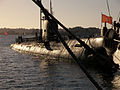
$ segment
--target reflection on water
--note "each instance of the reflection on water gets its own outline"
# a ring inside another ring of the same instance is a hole
[[[31,56],[33,55],[19,53],[12,50],[9,47],[10,44],[13,43],[16,36],[0,36],[0,90],[96,90],[81,70],[77,64],[68,62],[64,62],[59,60],[55,60],[54,58],[45,57],[41,57],[37,55]],[[98,73],[97,72],[93,70],[89,70],[90,73],[101,86],[106,90],[119,90],[120,88],[120,72],[118,71],[112,75],[105,75]]]

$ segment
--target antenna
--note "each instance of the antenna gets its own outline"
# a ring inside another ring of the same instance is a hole
[[[53,14],[52,7],[52,1],[50,0],[50,14],[54,15]]]
[[[120,10],[117,18],[117,21],[120,22]]]
[[[108,0],[106,0],[108,12],[109,14],[110,17],[111,15],[109,5]]]

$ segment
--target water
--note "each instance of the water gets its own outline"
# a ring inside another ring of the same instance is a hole
[[[0,36],[0,90],[96,90],[94,87],[84,74],[77,64],[63,61],[52,59],[47,58],[49,57],[41,57],[37,55],[32,55],[19,53],[10,49],[9,47],[11,43],[14,43],[14,41],[17,36]],[[108,90],[119,90],[120,88],[120,72],[118,71],[112,76],[106,76],[106,77],[99,73],[93,70],[88,70],[94,79],[100,84],[103,89]]]

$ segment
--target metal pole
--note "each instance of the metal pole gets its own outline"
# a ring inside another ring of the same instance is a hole
[[[40,7],[40,24],[39,37],[39,42],[42,42],[42,11]],[[39,0],[41,1],[43,0]]]
[[[101,30],[102,28],[102,15],[103,13],[101,11]]]
[[[50,0],[50,14],[54,15],[53,14],[52,7],[52,1]]]
[[[110,9],[109,5],[108,0],[106,0],[108,12],[109,14],[109,16],[111,16]]]
[[[40,7],[40,31],[42,28],[42,11]]]

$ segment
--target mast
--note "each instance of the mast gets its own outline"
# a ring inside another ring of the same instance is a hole
[[[40,7],[40,30],[42,30],[42,11]],[[43,0],[41,0],[41,1],[42,1]]]
[[[40,18],[38,19],[40,19],[39,23],[40,23],[39,36],[39,42],[42,42],[42,11],[40,7]],[[41,0],[40,0],[41,2],[43,1]]]

